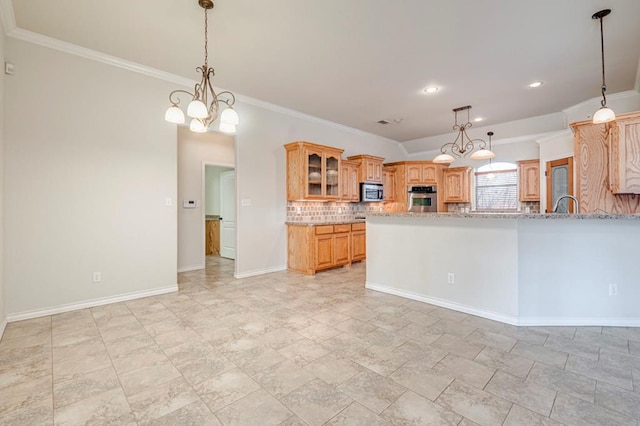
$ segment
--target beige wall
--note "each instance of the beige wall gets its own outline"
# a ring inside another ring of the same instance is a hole
[[[6,312],[4,290],[4,277],[3,256],[4,258],[3,247],[4,235],[3,226],[4,222],[3,217],[3,204],[4,186],[3,181],[4,171],[4,136],[5,132],[4,119],[4,94],[5,74],[0,71],[0,340],[3,334],[6,323]],[[4,47],[5,41],[4,30],[0,21],[0,58],[5,58],[5,51]]]
[[[233,166],[235,162],[234,137],[212,132],[201,134],[191,132],[186,126],[179,126],[178,131],[178,265],[178,271],[184,271],[204,268],[205,261],[204,244],[205,233],[204,222],[205,207],[203,181],[203,162],[215,163],[220,165]],[[198,207],[193,209],[183,209],[183,200],[194,200],[200,203]]]
[[[162,120],[163,107],[172,84],[14,39],[6,38],[6,55],[15,65],[15,75],[5,78],[5,139],[4,234],[5,294],[10,320],[31,315],[46,314],[50,308],[69,309],[85,303],[124,295],[166,291],[176,288],[176,127]],[[92,284],[92,272],[102,272],[102,284]],[[173,206],[165,206],[165,198],[173,199]]]

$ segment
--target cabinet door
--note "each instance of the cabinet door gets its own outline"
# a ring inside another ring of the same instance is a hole
[[[376,182],[381,183],[383,182],[382,175],[382,171],[383,167],[381,162],[376,161],[374,164],[374,168],[373,179]]]
[[[332,153],[328,153],[324,155],[324,169],[325,177],[324,181],[325,185],[323,194],[325,198],[332,199],[339,199],[340,197],[339,175],[340,169],[340,156]]]
[[[519,180],[520,201],[540,201],[540,170],[538,161],[532,162],[527,161],[520,163]]]
[[[384,201],[391,202],[395,201],[395,180],[396,176],[395,171],[383,171],[383,197]]]
[[[467,168],[458,168],[454,169],[449,169],[444,171],[444,203],[461,202],[470,202],[470,191],[469,176],[470,170]]]
[[[422,173],[421,166],[419,165],[408,165],[406,169],[407,181],[408,184],[418,184],[422,183]]]
[[[333,260],[334,255],[333,250],[334,243],[333,242],[333,234],[328,234],[324,235],[315,235],[315,270],[330,268],[334,265]]]
[[[341,166],[341,185],[340,183],[341,189],[341,200],[346,201],[351,201],[352,193],[350,184],[351,166],[343,162]]]
[[[366,231],[353,231],[351,235],[352,252],[351,259],[353,261],[360,261],[366,259]]]
[[[609,133],[610,167],[610,188],[614,194],[640,194],[640,118],[636,118],[629,120],[618,120],[617,127],[613,126]]]
[[[359,201],[359,192],[358,171],[357,166],[355,166],[350,168],[349,175],[349,181],[348,181],[350,188],[350,195],[351,193],[350,201],[357,202]]]
[[[342,265],[350,263],[350,233],[341,233],[333,235],[334,247],[334,260],[333,265],[336,266]]]
[[[429,164],[427,165],[423,165],[422,168],[421,172],[422,178],[423,183],[432,184],[436,184],[437,176],[437,168],[435,165]]]
[[[323,153],[320,151],[306,149],[306,174],[305,178],[307,183],[306,192],[306,197],[319,198],[323,198],[323,192],[324,169],[323,164]]]

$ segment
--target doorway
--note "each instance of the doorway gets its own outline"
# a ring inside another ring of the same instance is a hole
[[[203,249],[208,261],[210,256],[220,256],[231,260],[235,259],[236,224],[235,203],[236,196],[235,171],[233,167],[217,165],[209,162],[203,162],[203,177],[204,201],[205,207],[204,211],[205,231],[204,245]]]
[[[546,191],[547,195],[546,206],[546,213],[552,213],[555,204],[558,198],[564,195],[574,195],[573,172],[573,157],[563,158],[546,162]],[[574,204],[567,198],[560,201],[557,211],[564,213],[574,213]]]

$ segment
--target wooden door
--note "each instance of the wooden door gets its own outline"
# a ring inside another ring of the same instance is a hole
[[[562,195],[574,195],[573,172],[573,157],[568,157],[560,159],[546,162],[546,173],[545,171],[547,197],[546,198],[546,212],[551,213],[557,199]],[[572,213],[574,212],[574,202],[569,199],[565,199],[560,202],[558,211],[562,211]]]

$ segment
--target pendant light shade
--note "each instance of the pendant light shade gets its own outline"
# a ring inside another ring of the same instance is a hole
[[[476,160],[484,160],[491,159],[495,157],[495,153],[494,153],[488,149],[484,148],[474,152],[470,157],[471,159]]]
[[[195,118],[194,117],[191,121],[190,126],[190,130],[196,133],[205,133],[207,130],[207,128],[201,119]]]
[[[176,106],[171,106],[173,107],[168,108],[165,114],[165,120],[171,123],[178,124],[184,124],[185,122],[185,118],[184,114],[182,110]]]
[[[592,19],[599,19],[600,23],[601,47],[602,78],[601,95],[602,93],[601,107],[593,116],[593,124],[600,124],[610,122],[616,120],[615,114],[606,104],[606,91],[607,89],[605,79],[605,64],[604,47],[603,24],[603,18],[611,13],[611,9],[606,9],[599,11],[592,15]]]
[[[448,154],[444,153],[437,156],[433,159],[433,163],[445,164],[449,164],[454,162],[456,158]]]

